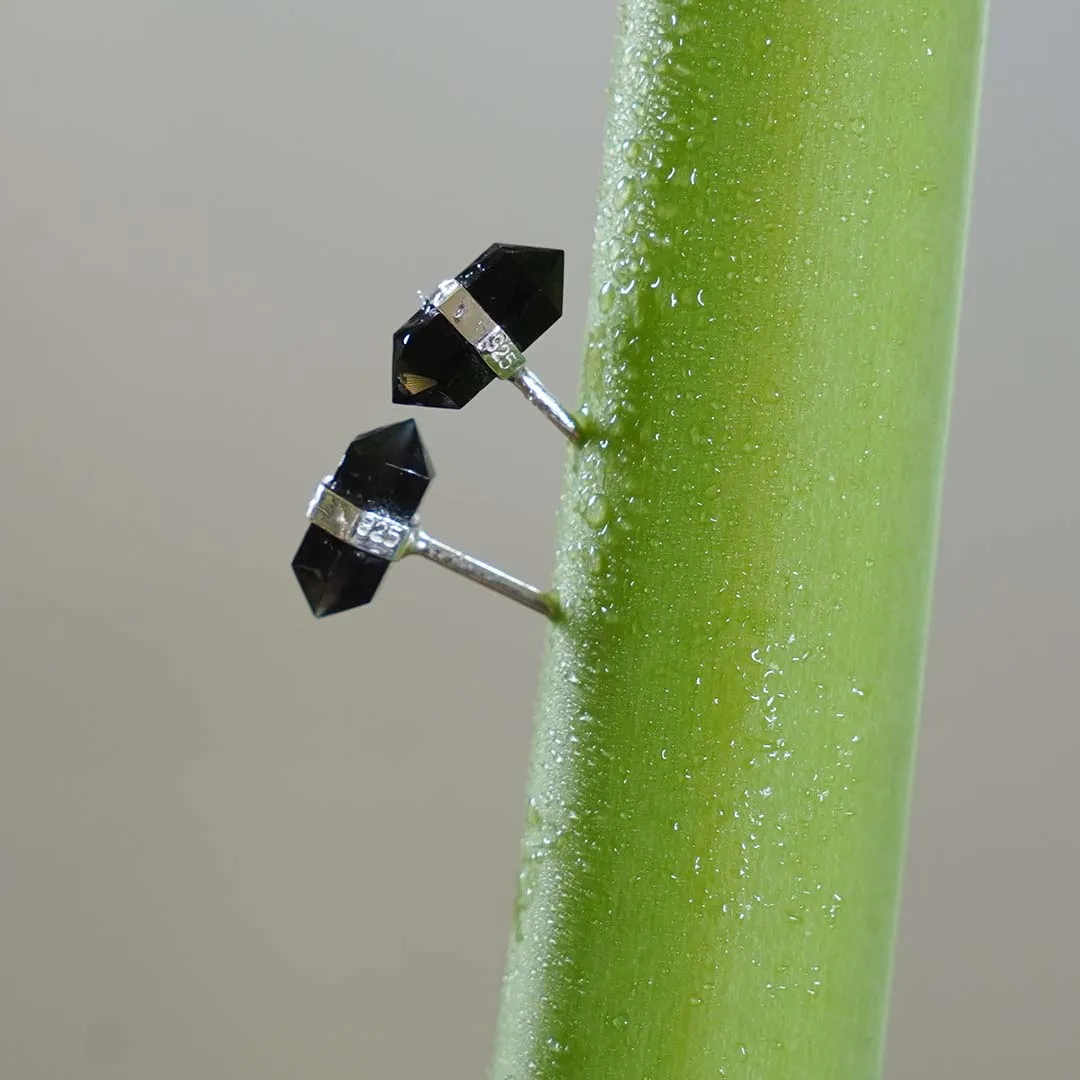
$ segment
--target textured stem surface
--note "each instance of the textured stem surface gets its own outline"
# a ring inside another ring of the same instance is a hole
[[[920,686],[959,290],[983,24],[981,0],[685,0],[623,0],[598,221],[593,305],[584,383],[590,440],[570,454],[556,572],[567,618],[553,627],[541,690],[520,893],[494,1065],[495,1080],[692,1080],[730,1076],[775,1080],[861,1080],[878,1075]]]

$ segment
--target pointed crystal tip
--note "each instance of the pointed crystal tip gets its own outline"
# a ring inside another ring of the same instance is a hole
[[[360,551],[331,536],[313,524],[308,529],[292,562],[292,568],[313,614],[319,618],[370,603],[390,563]]]

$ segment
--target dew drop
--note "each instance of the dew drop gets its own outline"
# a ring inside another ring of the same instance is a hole
[[[617,186],[614,197],[614,206],[618,209],[624,209],[633,199],[636,193],[636,183],[632,178],[624,177]]]
[[[594,529],[599,529],[607,522],[609,515],[609,508],[607,500],[601,495],[594,494],[590,497],[584,513],[587,524]]]

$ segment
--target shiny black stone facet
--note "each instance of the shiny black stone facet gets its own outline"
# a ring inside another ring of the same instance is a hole
[[[337,493],[355,505],[380,510],[400,519],[410,520],[416,512],[434,472],[420,438],[415,421],[411,419],[376,429],[356,437],[349,446],[328,486]]]
[[[320,617],[344,611],[370,602],[390,563],[377,557],[360,551],[327,533],[317,526],[310,525],[292,562],[294,573],[314,615]]]
[[[484,309],[508,333],[519,349],[524,350],[560,318],[562,312],[564,253],[560,250],[519,245],[493,244],[456,277]],[[495,377],[490,367],[439,311],[425,306],[394,334],[392,401],[397,403],[460,409]]]
[[[437,309],[427,308],[420,310],[394,334],[392,400],[397,403],[456,409],[461,408],[495,377],[494,373],[469,343]]]
[[[411,521],[434,474],[413,419],[361,434],[352,442],[327,486],[356,506],[380,511],[403,521]],[[319,617],[343,611],[370,602],[390,562],[357,549],[311,524],[291,565],[313,613]]]
[[[485,310],[511,337],[520,350],[526,349],[562,316],[564,254],[563,250],[516,245],[494,244],[457,277]]]

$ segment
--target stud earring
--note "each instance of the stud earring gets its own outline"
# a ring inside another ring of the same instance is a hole
[[[393,402],[442,408],[462,408],[495,377],[512,382],[564,435],[576,442],[582,437],[577,423],[527,367],[523,351],[556,322],[562,313],[564,254],[562,250],[516,245],[494,244],[454,278],[443,282],[431,297],[421,295],[422,307],[394,335],[393,362]]]
[[[434,474],[413,419],[361,434],[350,444],[335,473],[319,484],[307,510],[310,524],[291,565],[313,613],[318,617],[341,612],[370,602],[390,564],[408,555],[421,555],[545,615],[554,616],[558,609],[555,597],[431,537],[421,529],[414,515]]]

